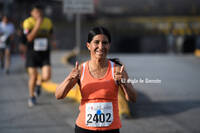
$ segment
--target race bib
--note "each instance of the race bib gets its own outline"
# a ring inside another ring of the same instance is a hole
[[[34,40],[34,51],[46,51],[48,48],[48,42],[47,38],[38,38]]]
[[[0,48],[5,48],[6,46],[6,44],[5,43],[0,41]]]
[[[87,103],[86,106],[86,112],[85,116],[86,114],[85,124],[90,127],[105,127],[110,125],[113,121],[113,109],[112,102],[108,102],[106,103]]]

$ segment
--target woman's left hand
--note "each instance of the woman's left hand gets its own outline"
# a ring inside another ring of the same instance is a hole
[[[137,95],[135,90],[131,83],[128,82],[129,77],[128,76],[127,72],[124,69],[124,65],[120,67],[116,67],[114,75],[114,79],[120,88],[122,88],[123,91],[127,100],[130,101],[136,102],[136,97]]]
[[[114,79],[117,83],[118,85],[122,84],[126,84],[125,83],[127,79],[126,80],[126,76],[127,78],[126,73],[124,69],[124,65],[122,66],[121,67],[121,68],[116,69],[116,72],[114,74]]]

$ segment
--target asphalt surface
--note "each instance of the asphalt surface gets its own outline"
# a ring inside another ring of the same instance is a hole
[[[122,119],[122,123],[123,127],[120,131],[123,133],[180,133],[199,133],[200,129],[199,125],[200,121],[200,79],[200,59],[195,57],[192,55],[158,55],[160,54],[148,55],[122,54],[113,54],[109,57],[118,57],[124,64],[131,80],[138,80],[138,83],[133,83],[138,93],[138,99],[136,105],[135,103],[133,109],[134,111],[133,118],[129,119]],[[28,99],[28,89],[27,85],[28,77],[24,68],[24,63],[20,56],[16,55],[12,57],[11,74],[6,76],[2,70],[0,70],[0,133],[64,133],[62,132],[72,133],[74,129],[74,125],[78,112],[78,108],[79,104],[70,99],[58,100],[55,99],[54,94],[43,91],[42,95],[37,99],[38,105],[32,108],[29,108],[27,103]],[[52,52],[52,81],[58,83],[62,81],[72,68],[73,66],[61,64],[61,58],[70,51],[64,51],[58,52]],[[153,80],[158,79],[162,83],[149,83],[144,79]],[[87,56],[81,56],[82,60],[86,60]],[[140,83],[140,79],[145,81]]]

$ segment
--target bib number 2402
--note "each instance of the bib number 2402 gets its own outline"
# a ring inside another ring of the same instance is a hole
[[[90,103],[86,104],[86,125],[92,127],[103,127],[108,126],[112,123],[113,119],[113,110],[112,103],[110,102],[106,103]]]

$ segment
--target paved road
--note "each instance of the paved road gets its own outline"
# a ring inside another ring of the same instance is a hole
[[[114,54],[109,57],[119,57],[125,65],[131,79],[139,80],[147,78],[151,80],[156,79],[161,80],[161,83],[134,83],[139,95],[137,104],[134,105],[135,115],[134,119],[122,120],[123,127],[120,132],[127,133],[161,133],[199,133],[200,129],[199,125],[200,121],[200,88],[199,90],[200,82],[200,59],[198,59],[192,55],[177,56],[171,55],[139,55],[129,54],[125,55],[121,54]],[[28,96],[27,81],[27,76],[23,67],[23,62],[19,56],[15,56],[12,60],[13,61],[10,76],[6,76],[1,69],[0,71],[0,133],[61,133],[65,132],[69,133],[73,132],[74,123],[78,113],[78,104],[69,99],[59,101],[55,99],[54,95],[43,91],[42,95],[38,100],[39,105],[33,108],[28,108],[27,103]],[[60,58],[65,55],[66,52],[54,52],[52,55],[52,60],[53,74],[52,81],[59,83],[68,74],[72,67],[64,65],[60,62]]]

